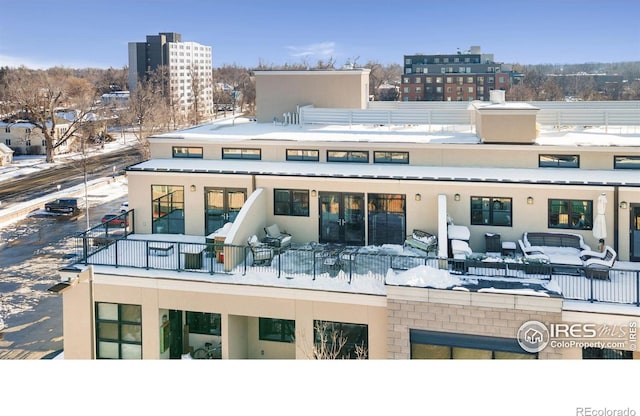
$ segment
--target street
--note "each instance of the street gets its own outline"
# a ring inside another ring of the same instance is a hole
[[[4,329],[0,331],[0,359],[38,359],[52,355],[63,348],[62,313],[62,296],[51,293],[46,290],[59,281],[58,270],[69,263],[69,253],[73,252],[75,241],[72,237],[76,232],[84,230],[86,226],[85,208],[78,215],[52,214],[40,209],[26,218],[0,229],[0,238],[5,244],[0,246],[0,320],[4,322]],[[92,226],[99,223],[102,216],[108,213],[117,213],[121,203],[127,200],[127,186],[125,177],[91,192],[88,197],[90,222]]]
[[[84,169],[79,161],[63,163],[35,172],[30,172],[27,177],[21,177],[9,178],[5,181],[0,180],[0,200],[2,208],[8,208],[13,205],[36,199],[57,190],[56,186],[60,185],[62,190],[84,183]],[[127,166],[140,162],[143,158],[137,149],[129,147],[120,147],[116,144],[112,144],[108,150],[101,154],[95,155],[87,160],[87,180],[90,181],[97,178],[103,178],[115,174],[120,175]]]

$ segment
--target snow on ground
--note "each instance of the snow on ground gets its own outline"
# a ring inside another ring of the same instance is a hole
[[[2,237],[3,255],[7,255],[15,244],[22,244],[26,249],[31,247],[35,248],[31,257],[24,261],[6,266],[2,268],[2,277],[0,283],[0,324],[3,318],[5,322],[11,316],[34,309],[41,297],[50,295],[45,289],[59,281],[58,270],[68,264],[69,260],[64,257],[75,250],[75,240],[71,237],[57,241],[46,243],[45,235],[49,227],[62,227],[56,220],[59,216],[41,209],[29,213],[29,217],[34,217],[29,221],[17,221],[0,224],[0,233]],[[107,183],[89,193],[89,209],[106,203],[126,196],[128,192],[126,180],[119,180]],[[74,224],[78,223],[77,227],[83,228],[84,218],[79,218]],[[92,224],[96,222],[94,217]]]
[[[13,179],[58,166],[81,157],[80,153],[69,153],[55,156],[55,163],[46,163],[46,155],[30,155],[14,156],[12,163],[7,166],[0,166],[0,182]],[[94,156],[97,152],[106,153],[111,152],[132,146],[136,143],[136,139],[134,135],[130,133],[126,133],[124,137],[118,136],[116,140],[106,143],[103,149],[96,148],[91,150],[90,154]]]

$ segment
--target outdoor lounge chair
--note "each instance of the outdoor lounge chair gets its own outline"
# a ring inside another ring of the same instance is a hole
[[[595,252],[597,255],[587,258],[583,263],[586,277],[609,279],[609,270],[614,264],[617,258],[617,252],[611,247],[607,245],[602,253]]]
[[[266,244],[261,243],[256,235],[251,236],[247,243],[251,250],[252,254],[252,266],[261,265],[270,265],[272,260],[274,256],[274,249]]]
[[[549,261],[549,256],[545,254],[539,247],[531,246],[533,247],[526,247],[522,240],[518,240],[518,244],[522,253],[523,257],[530,260],[536,260]]]
[[[281,232],[277,223],[272,225],[264,228],[266,236],[263,242],[274,247],[281,249],[288,248],[291,244],[292,236],[289,234]]]
[[[586,261],[592,259],[598,259],[602,260],[606,257],[609,252],[609,250],[607,249],[613,250],[610,246],[606,246],[604,250],[602,252],[591,250],[583,250],[580,252],[580,256],[583,261]]]

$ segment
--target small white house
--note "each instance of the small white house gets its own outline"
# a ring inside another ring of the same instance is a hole
[[[13,155],[14,151],[7,146],[3,143],[0,143],[0,167],[9,165],[12,163]]]
[[[0,122],[0,142],[13,151],[15,155],[46,155],[46,142],[41,129],[31,122],[24,120],[19,120],[14,122]],[[58,123],[56,125],[55,138],[61,137],[69,128],[69,123]],[[68,144],[66,143],[56,149],[56,154],[64,153],[68,151]],[[47,123],[49,129],[51,123]]]

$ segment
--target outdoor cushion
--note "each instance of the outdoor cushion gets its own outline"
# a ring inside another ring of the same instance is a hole
[[[280,231],[278,224],[272,224],[271,226],[265,227],[265,231],[268,237],[277,238],[282,234]]]
[[[470,232],[468,227],[464,226],[452,225],[448,225],[448,238],[452,240],[459,240],[468,241],[470,237]]]
[[[462,254],[468,256],[472,255],[472,251],[467,242],[459,240],[451,240],[451,247],[453,256]]]
[[[284,248],[291,245],[292,236],[286,233],[282,233],[279,228],[278,224],[273,224],[264,228],[266,234],[268,239],[275,240],[280,248]]]

